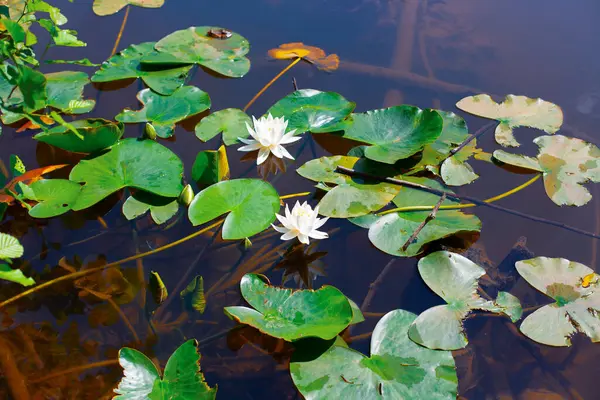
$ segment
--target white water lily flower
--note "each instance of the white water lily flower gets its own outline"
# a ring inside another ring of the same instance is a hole
[[[285,133],[288,123],[283,117],[275,118],[269,113],[268,117],[263,117],[259,119],[253,118],[254,129],[246,122],[246,126],[252,138],[252,139],[237,138],[242,142],[246,144],[238,149],[238,151],[250,151],[259,150],[257,160],[257,165],[262,164],[268,157],[270,153],[279,158],[285,158],[294,159],[288,151],[282,145],[289,144],[300,140],[301,136],[294,136],[295,130]]]
[[[318,218],[318,206],[313,210],[307,202],[301,204],[297,201],[290,213],[287,203],[285,210],[285,217],[280,215],[276,214],[277,219],[282,223],[282,227],[272,225],[275,230],[283,234],[281,237],[282,240],[289,240],[297,237],[302,244],[309,244],[309,238],[318,239],[323,239],[328,238],[328,234],[317,230],[330,218]]]

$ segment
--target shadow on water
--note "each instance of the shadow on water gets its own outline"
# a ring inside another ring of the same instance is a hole
[[[122,373],[115,360],[121,346],[137,347],[162,365],[184,340],[195,337],[200,343],[203,370],[210,385],[218,384],[220,399],[299,398],[288,373],[290,346],[247,327],[229,332],[234,325],[223,313],[223,307],[242,303],[237,284],[248,271],[266,274],[274,284],[314,286],[333,284],[363,307],[367,321],[344,332],[354,348],[369,354],[369,334],[383,313],[399,308],[418,313],[442,301],[419,279],[415,258],[394,260],[370,245],[365,231],[343,220],[329,220],[330,238],[302,250],[282,241],[270,230],[257,236],[248,250],[238,243],[224,242],[214,229],[188,243],[113,270],[89,276],[85,282],[66,282],[22,300],[3,313],[0,340],[0,394],[9,399],[9,390],[27,390],[41,399],[107,399]],[[599,55],[590,49],[598,48],[600,2],[585,0],[572,4],[556,0],[508,1],[480,0],[351,0],[346,2],[259,0],[202,1],[168,0],[161,10],[132,8],[120,47],[158,39],[173,31],[195,25],[222,25],[245,36],[251,42],[252,71],[243,79],[220,79],[199,69],[190,83],[210,93],[214,110],[243,106],[283,65],[266,60],[266,51],[284,42],[302,41],[341,55],[341,69],[330,75],[302,63],[265,93],[248,111],[259,116],[273,103],[292,90],[292,75],[300,87],[336,91],[358,104],[358,111],[405,103],[454,111],[455,101],[473,92],[538,96],[561,105],[568,117],[565,128],[571,135],[599,143],[596,134]],[[525,339],[507,319],[477,313],[466,323],[470,346],[454,353],[459,373],[459,395],[466,399],[597,399],[594,377],[600,373],[600,348],[577,336],[571,348],[550,348]],[[126,194],[118,193],[89,210],[45,221],[31,219],[24,210],[12,208],[1,229],[19,236],[26,250],[20,268],[40,281],[158,247],[195,231],[183,215],[165,226],[157,227],[146,217],[128,223],[120,212]],[[486,209],[476,210],[485,227],[481,235],[433,244],[433,248],[458,248],[489,271],[484,286],[492,291],[510,288],[528,306],[548,301],[514,274],[513,263],[533,254],[569,258],[594,267],[598,262],[598,242],[571,233]],[[255,168],[255,155],[228,150],[232,176],[262,177],[274,183],[280,193],[311,191],[311,183],[295,174],[293,170],[314,157],[345,153],[355,145],[331,135],[320,135],[295,145],[296,161],[279,161]],[[93,15],[90,2],[71,2],[56,1],[88,48],[50,48],[47,59],[89,58],[96,63],[105,60],[110,53],[124,14],[101,18]],[[584,208],[557,210],[541,190],[528,192],[502,201],[504,206],[600,232],[600,195]],[[75,163],[77,156],[30,140],[31,133],[6,128],[1,137],[0,158],[6,162],[10,154],[18,154],[29,168],[62,162]],[[86,86],[86,97],[99,100],[91,116],[111,118],[125,108],[139,108],[135,96],[142,83],[128,81]],[[514,186],[515,176],[489,164],[473,161],[482,179],[457,191],[484,199]],[[201,143],[193,133],[194,120],[178,125],[174,140],[162,141],[191,166],[199,150],[216,148],[217,142]],[[151,315],[147,311],[144,281],[151,270],[159,272],[175,299],[164,304]],[[207,307],[202,315],[185,311],[177,294],[197,274],[203,275]],[[2,282],[3,299],[21,292],[18,286]],[[126,126],[126,137],[138,137],[143,126]],[[479,143],[482,148],[494,148],[492,135],[486,135]],[[471,132],[485,123],[468,115]],[[64,66],[47,65],[43,72],[62,70]],[[523,137],[533,134],[524,128],[516,133]],[[65,176],[66,171],[57,171],[54,176]],[[90,71],[73,65],[70,69]]]

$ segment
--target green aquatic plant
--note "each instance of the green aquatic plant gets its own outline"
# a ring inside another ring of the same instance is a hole
[[[20,243],[18,239],[11,235],[4,233],[0,233],[0,260],[1,260],[10,264],[10,259],[18,258],[22,256],[24,252],[24,248]],[[34,279],[25,276],[20,269],[13,269],[8,265],[4,263],[0,263],[0,279],[17,283],[27,287],[35,284]]]

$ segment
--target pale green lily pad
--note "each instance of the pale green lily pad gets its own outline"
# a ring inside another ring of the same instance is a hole
[[[552,201],[558,205],[581,206],[587,204],[591,199],[593,195],[582,185],[588,182],[600,182],[600,149],[595,145],[575,138],[571,138],[560,135],[553,136],[542,136],[533,140],[539,146],[539,152],[536,158],[520,155],[511,154],[501,150],[497,150],[493,154],[494,158],[504,163],[539,172],[543,172],[545,191]]]
[[[81,185],[66,179],[45,179],[34,182],[29,185],[33,195],[30,199],[39,202],[29,210],[29,215],[35,218],[49,218],[61,215],[71,210],[77,199],[81,191]]]
[[[290,366],[290,371],[295,385],[307,400],[330,399],[362,400],[369,399],[406,400],[420,399],[435,400],[447,400],[456,399],[458,382],[454,361],[451,352],[431,350],[420,346],[409,340],[407,330],[416,318],[415,314],[402,310],[395,310],[386,314],[376,325],[371,340],[371,356],[367,357],[361,353],[348,348],[340,338],[324,353],[312,360],[301,360],[302,354],[293,356]]]
[[[477,309],[494,312],[503,312],[503,308],[490,301],[481,298],[477,292],[479,279],[485,274],[485,270],[461,255],[445,251],[438,251],[421,259],[418,264],[419,273],[427,285],[439,296],[445,300],[447,304],[433,307],[421,313],[409,328],[409,336],[414,342],[431,349],[453,350],[464,348],[468,343],[462,322],[470,312]]]
[[[61,125],[35,135],[34,139],[68,151],[84,153],[91,153],[112,146],[122,137],[124,130],[124,124],[97,118],[91,119],[77,120],[70,123],[77,131],[81,137],[76,136],[69,128]]]
[[[105,16],[115,14],[123,8],[129,5],[148,8],[158,8],[163,6],[165,0],[94,0],[93,7],[94,13],[100,16]]]
[[[229,179],[230,173],[228,160],[225,146],[221,146],[218,150],[209,150],[201,151],[197,156],[192,168],[192,179],[198,183],[204,185],[210,185],[225,180]]]
[[[24,248],[20,243],[18,239],[11,235],[4,233],[0,233],[0,259],[9,259],[18,258],[22,256],[24,252]]]
[[[352,322],[353,316],[352,307],[344,294],[332,286],[325,286],[316,291],[310,290],[300,290],[296,291],[270,286],[265,277],[257,274],[245,274],[241,281],[240,286],[243,297],[254,309],[240,306],[232,307],[225,307],[225,313],[234,318],[241,323],[250,325],[271,336],[291,341],[307,337],[317,337],[323,339],[333,339]]]
[[[372,244],[379,249],[391,255],[409,257],[422,253],[427,243],[465,232],[479,232],[481,228],[481,222],[477,216],[469,214],[456,210],[444,210],[440,209],[437,213],[435,218],[425,225],[414,242],[409,245],[404,252],[402,248],[422,222],[427,218],[431,211],[414,211],[390,213],[383,216],[369,226],[369,238]],[[440,197],[436,195],[408,187],[402,187],[393,200],[396,207],[433,206],[439,201]],[[449,192],[446,187],[434,180],[426,178],[410,177],[405,177],[401,179],[421,184],[432,188]],[[456,203],[447,199],[442,205],[451,205]]]
[[[211,104],[209,95],[205,92],[193,86],[185,86],[178,89],[169,96],[163,96],[154,92],[149,89],[144,89],[137,94],[137,98],[144,106],[141,110],[135,111],[127,109],[115,117],[116,120],[126,123],[137,123],[148,122],[152,124],[156,131],[159,137],[167,138],[173,135],[175,124],[185,119],[200,113],[210,108]]]
[[[519,274],[533,287],[555,300],[552,304],[545,305],[525,318],[520,327],[521,332],[534,341],[551,346],[571,346],[571,336],[577,333],[581,333],[589,337],[592,342],[600,342],[600,290],[599,285],[600,277],[591,268],[579,263],[560,258],[537,257],[532,259],[516,262],[516,268]]]
[[[132,45],[121,51],[103,63],[101,67],[91,78],[92,82],[108,82],[126,79],[137,78],[141,78],[148,87],[154,91],[162,95],[171,95],[174,91],[183,86],[190,70],[192,65],[160,68],[146,66],[140,62],[142,58],[156,52],[154,48],[155,42],[147,42],[135,45]]]
[[[380,209],[389,203],[400,190],[399,186],[384,183],[368,184],[357,183],[351,177],[334,172],[337,166],[341,166],[349,168],[354,168],[360,158],[345,156],[324,157],[309,161],[297,170],[300,175],[316,182],[332,183],[337,185],[326,193],[319,203],[319,213],[329,217],[344,218],[361,216]]]
[[[350,102],[338,93],[332,92],[326,92],[310,89],[303,89],[294,92],[281,99],[270,108],[266,113],[276,117],[284,117],[288,124],[287,131],[296,130],[296,134],[300,134],[308,131],[315,132],[329,128],[339,123],[351,114],[357,104]]]
[[[249,50],[250,46],[247,40],[239,34],[232,32],[230,37],[225,39],[214,38],[210,34],[211,30],[219,32],[224,28],[208,26],[199,26],[177,31],[170,34],[158,41],[155,46],[157,53],[148,55],[142,59],[142,63],[159,64],[198,64],[225,76],[238,78],[243,76],[250,70],[250,61],[245,56]]]
[[[125,187],[132,187],[166,197],[178,197],[184,187],[181,182],[183,175],[183,164],[177,155],[167,148],[152,140],[138,140],[130,138],[122,140],[110,148],[108,152],[94,158],[80,161],[71,171],[69,180],[84,184],[75,204],[72,210],[81,210],[89,207],[97,203],[111,194]]]
[[[464,98],[455,105],[460,109],[471,114],[499,121],[500,123],[496,128],[495,137],[498,144],[507,147],[519,147],[519,142],[514,138],[513,128],[521,126],[536,128],[552,134],[559,130],[563,122],[563,114],[561,108],[554,104],[538,98],[534,99],[523,96],[508,95],[502,103],[496,103],[487,93]]]
[[[18,269],[13,269],[6,264],[0,263],[0,280],[4,280],[9,281],[20,284],[23,286],[27,287],[35,284],[35,280],[29,277],[25,277],[22,271]]]
[[[187,341],[176,350],[167,361],[162,379],[159,371],[153,362],[142,353],[137,350],[125,347],[119,351],[119,362],[123,369],[124,376],[114,391],[117,395],[112,400],[153,400],[166,399],[189,400],[215,400],[217,388],[209,388],[200,369],[200,355],[197,349],[197,341],[193,339]]]
[[[522,316],[523,310],[520,302],[518,298],[511,294],[507,292],[499,291],[495,302],[498,307],[502,308],[504,313],[510,317],[513,323],[519,320]]]
[[[365,143],[370,144],[365,150],[365,156],[372,160],[389,164],[393,164],[399,160],[408,158],[422,150],[427,145],[436,141],[443,129],[443,119],[435,110],[424,110],[413,106],[404,105],[370,111],[364,113],[352,114],[349,122],[344,129],[343,137]]]
[[[127,220],[132,220],[146,214],[149,210],[152,219],[158,226],[166,222],[176,215],[179,210],[179,204],[177,198],[173,198],[157,196],[144,192],[137,192],[128,198],[123,204],[122,211]]]
[[[479,176],[467,162],[470,157],[477,151],[475,140],[474,140],[451,157],[445,159],[440,168],[440,174],[445,184],[452,186],[462,186],[471,183],[476,180]]]
[[[222,132],[222,137],[223,143],[227,146],[238,143],[238,138],[245,138],[249,136],[249,132],[246,124],[252,127],[252,120],[245,112],[239,109],[230,108],[215,112],[202,119],[195,127],[196,136],[201,140],[205,142],[216,136]]]
[[[268,228],[275,219],[275,214],[280,210],[280,200],[277,192],[272,185],[267,182],[256,179],[236,179],[220,182],[212,185],[198,193],[194,198],[188,209],[188,217],[194,226],[206,223],[224,214],[229,213],[224,222],[222,232],[223,239],[230,240],[243,239],[259,233]]]

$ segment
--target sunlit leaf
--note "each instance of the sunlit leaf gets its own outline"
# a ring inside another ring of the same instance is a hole
[[[285,59],[302,58],[315,65],[319,69],[330,72],[339,68],[339,57],[335,54],[326,55],[325,51],[317,47],[305,45],[300,42],[295,42],[293,43],[282,44],[277,48],[268,51],[269,56],[275,59]]]
[[[428,243],[464,232],[479,232],[481,228],[481,222],[477,216],[463,213],[457,210],[438,210],[436,218],[427,223],[417,236],[416,240],[410,244],[405,251],[401,250],[414,232],[432,211],[428,211],[414,211],[390,213],[381,217],[369,225],[369,239],[374,246],[387,253],[397,256],[413,256],[425,251],[424,246]],[[440,200],[439,196],[409,187],[402,187],[393,201],[397,207],[428,206],[433,206]],[[414,182],[440,190],[449,191],[445,187],[436,181],[426,178],[402,177],[403,180]],[[443,205],[456,204],[452,201],[446,200]]]
[[[300,175],[316,182],[332,183],[337,185],[327,192],[319,203],[319,213],[328,217],[343,218],[361,216],[380,209],[390,202],[400,190],[399,186],[383,183],[358,183],[348,176],[334,172],[337,166],[341,166],[349,168],[355,168],[360,158],[345,156],[324,157],[309,161],[297,170]]]
[[[218,150],[209,150],[201,151],[197,156],[192,168],[192,176],[193,180],[202,185],[210,185],[225,180],[229,179],[230,172],[228,160],[225,146],[220,146]]]
[[[468,343],[462,322],[472,310],[482,310],[501,313],[505,310],[493,302],[483,299],[478,293],[478,281],[485,274],[485,270],[461,255],[445,251],[439,251],[422,258],[419,262],[418,267],[420,275],[425,282],[438,296],[442,297],[447,304],[433,307],[421,313],[409,328],[409,338],[420,345],[433,349],[454,350],[465,347]]]
[[[12,38],[15,43],[21,43],[25,41],[25,32],[23,28],[16,22],[9,19],[2,19],[2,23],[8,33]]]
[[[101,65],[92,62],[87,58],[82,58],[84,59],[74,60],[63,60],[59,59],[47,60],[43,61],[47,64],[65,64],[76,65],[92,67],[97,67]]]
[[[229,213],[224,222],[222,232],[223,239],[230,240],[242,239],[250,237],[267,229],[275,219],[275,214],[280,210],[280,200],[277,191],[267,182],[256,179],[236,179],[217,183],[197,193],[188,210],[188,217],[194,226],[206,223],[224,214]]]
[[[474,140],[451,157],[447,158],[442,164],[440,170],[440,174],[443,180],[447,185],[454,186],[461,186],[471,183],[479,177],[479,176],[467,162],[467,161],[477,150],[475,144],[475,140]]]
[[[204,313],[206,306],[206,300],[204,290],[203,277],[198,275],[188,284],[184,290],[180,292],[180,296],[183,302],[185,308],[189,310],[195,310],[202,314]]]
[[[91,119],[77,120],[70,123],[76,129],[80,136],[76,136],[71,130],[63,126],[58,126],[34,136],[34,139],[57,147],[68,151],[84,153],[91,153],[114,145],[121,137],[124,131],[124,127],[122,123],[118,123],[98,118]]]
[[[495,159],[507,164],[543,173],[545,190],[550,199],[558,205],[581,206],[587,204],[591,199],[593,195],[582,185],[588,182],[600,182],[600,149],[595,145],[575,138],[571,138],[560,135],[553,136],[543,136],[533,139],[540,149],[537,158],[513,154],[500,150],[495,151],[493,155]]]
[[[83,72],[67,71],[45,74],[47,81],[47,106],[56,108],[70,114],[81,114],[89,112],[95,107],[95,100],[83,100],[83,94],[84,86],[90,82],[87,74]],[[82,106],[76,107],[72,106],[74,101],[82,102]]]
[[[69,166],[66,164],[59,165],[52,165],[28,171],[20,176],[13,179],[6,185],[0,193],[0,202],[5,203],[11,203],[15,200],[11,195],[7,194],[6,195],[6,191],[15,191],[15,189],[20,182],[29,185],[32,183],[41,179],[43,175],[51,172]]]
[[[14,282],[20,284],[25,287],[30,286],[35,284],[35,280],[29,277],[25,277],[22,271],[18,269],[13,269],[6,264],[0,263],[0,280],[4,280]]]
[[[266,114],[271,114],[275,117],[284,117],[288,124],[287,130],[291,130],[295,129],[297,134],[309,131],[317,132],[328,128],[334,126],[347,117],[354,109],[356,104],[348,101],[338,93],[332,92],[323,92],[311,89],[303,89],[294,92],[281,99],[268,110]]]
[[[316,291],[308,290],[300,290],[296,291],[270,286],[265,277],[257,274],[246,274],[241,281],[240,286],[243,297],[253,308],[238,306],[224,308],[227,314],[241,323],[250,325],[271,336],[291,341],[306,337],[318,337],[324,339],[332,339],[350,324],[353,317],[352,308],[347,298],[337,289],[332,286],[325,286]]]
[[[495,302],[498,307],[502,308],[504,313],[510,317],[513,323],[517,321],[521,318],[523,312],[521,304],[518,298],[511,294],[507,292],[499,291]]]
[[[158,53],[148,55],[142,59],[142,63],[159,64],[197,64],[228,77],[242,77],[249,71],[250,62],[245,56],[249,50],[249,43],[245,38],[236,33],[232,32],[230,37],[221,39],[211,36],[210,31],[223,31],[221,27],[201,26],[177,31],[168,35],[156,43],[155,48]]]
[[[73,30],[64,30],[55,25],[53,21],[46,19],[37,19],[38,24],[48,31],[54,42],[56,46],[79,47],[84,47],[88,45],[77,38],[77,32]]]
[[[147,122],[151,123],[160,137],[167,138],[173,135],[173,131],[176,123],[194,115],[198,114],[210,108],[211,103],[209,95],[205,92],[193,86],[185,86],[178,89],[172,94],[168,96],[163,96],[154,92],[149,89],[144,89],[137,94],[137,98],[144,106],[141,110],[137,111],[126,109],[114,118],[117,120],[126,123],[138,123]]]
[[[494,119],[500,122],[496,129],[495,133],[496,141],[500,144],[507,147],[516,147],[520,145],[515,138],[513,132],[513,128],[523,126],[539,129],[551,134],[559,130],[563,122],[563,114],[561,108],[554,104],[538,98],[534,99],[523,96],[508,95],[502,103],[496,103],[487,93],[474,96],[469,96],[459,101],[456,106],[462,110],[472,114],[486,118]]]
[[[239,109],[230,108],[215,112],[202,119],[195,127],[196,136],[201,140],[205,142],[213,138],[222,132],[222,141],[227,146],[238,143],[238,138],[245,138],[249,136],[249,132],[247,128],[246,124],[252,126],[252,122],[249,116],[243,111]]]
[[[571,346],[571,336],[577,333],[581,333],[589,337],[592,342],[600,342],[600,302],[599,277],[591,268],[579,263],[560,258],[537,257],[532,259],[516,262],[516,268],[519,274],[533,287],[555,300],[552,304],[545,305],[526,317],[520,327],[521,332],[534,341],[552,346]],[[583,279],[591,274],[595,276],[594,282],[584,287]]]
[[[71,171],[69,179],[75,182],[84,183],[73,209],[80,210],[87,208],[97,203],[109,195],[125,187],[131,187],[147,191],[165,197],[177,197],[183,189],[181,181],[183,174],[183,165],[179,157],[170,150],[155,141],[147,140],[125,139],[111,147],[109,151],[94,158],[81,160]]]
[[[431,350],[420,346],[409,340],[407,330],[416,317],[413,313],[402,310],[395,310],[388,313],[377,323],[371,338],[371,356],[367,357],[361,353],[347,347],[340,338],[326,351],[317,357],[309,357],[296,350],[292,358],[290,370],[295,385],[307,400],[330,399],[362,400],[367,399],[410,400],[415,399],[448,400],[457,398],[458,381],[454,362],[451,352]]]
[[[156,224],[160,225],[169,221],[172,217],[176,215],[179,210],[179,203],[177,199],[166,197],[157,196],[143,191],[137,191],[134,195],[130,196],[123,204],[122,211],[125,217],[129,220],[137,218],[145,214],[149,211],[152,219]]]
[[[17,177],[22,175],[26,173],[26,168],[24,164],[21,159],[16,155],[11,155],[10,158],[10,169],[13,177]]]
[[[140,7],[153,8],[158,8],[163,5],[165,0],[94,0],[93,7],[94,13],[100,16],[104,16],[114,14],[116,13],[126,6],[131,5]]]
[[[77,183],[63,179],[51,179],[47,180],[42,180],[34,182],[29,187],[33,193],[33,197],[29,199],[39,202],[29,210],[29,215],[35,218],[49,218],[61,215],[71,210],[77,199],[81,190],[81,186]]]
[[[24,252],[24,248],[20,243],[18,239],[11,235],[4,233],[0,233],[0,259],[9,259],[18,258],[22,256]]]
[[[214,400],[216,395],[216,388],[210,388],[204,380],[200,367],[200,355],[197,349],[197,341],[192,339],[187,341],[172,354],[165,367],[163,378],[161,380],[159,371],[149,358],[137,350],[124,347],[119,352],[119,362],[123,368],[124,376],[121,380],[118,387],[114,390],[117,395],[112,400],[143,400],[147,399],[154,400],[172,399],[183,400]]]
[[[100,69],[91,78],[92,82],[108,82],[133,78],[141,78],[147,86],[156,92],[163,95],[169,95],[179,88],[183,86],[190,70],[192,66],[190,65],[174,67],[167,65],[163,68],[160,68],[144,66],[141,62],[142,58],[157,51],[154,48],[155,42],[146,42],[136,45],[132,45],[121,51],[103,63]]]

